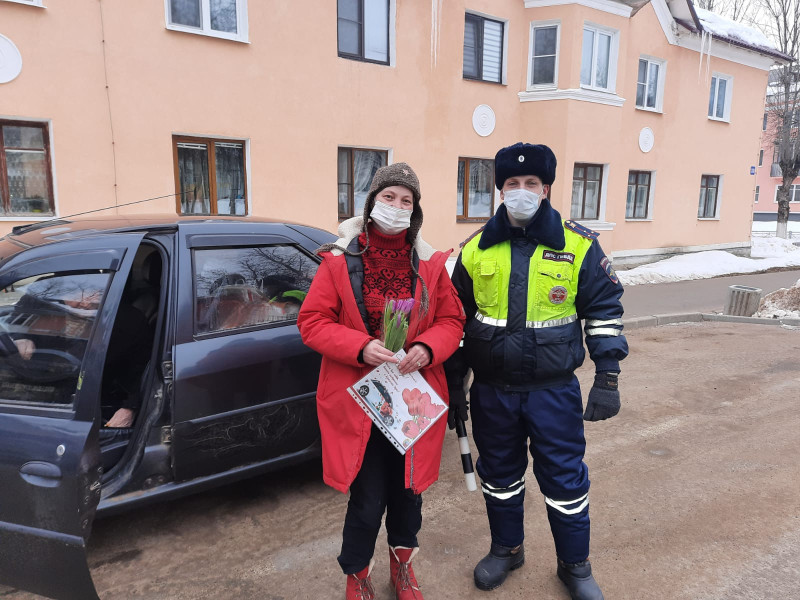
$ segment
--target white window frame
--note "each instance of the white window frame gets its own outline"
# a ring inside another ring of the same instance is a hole
[[[790,196],[791,196],[797,199],[793,200],[789,200],[791,204],[795,204],[800,203],[800,183],[793,183],[790,187]],[[774,189],[774,200],[773,202],[777,204],[777,196],[779,184]]]
[[[625,217],[626,222],[653,222],[655,189],[657,172],[655,170],[647,171],[643,169],[629,169],[629,173],[632,170],[642,172],[648,172],[650,175],[650,183],[647,201],[647,214],[646,218],[633,218]],[[627,196],[627,185],[626,187],[626,198]]]
[[[338,45],[338,1],[337,4],[337,53],[339,58],[383,66],[395,67],[396,63],[396,0],[388,0],[388,30],[387,47],[388,53],[386,62],[378,60],[367,58],[363,47],[361,55],[348,54],[340,51]],[[367,26],[362,23],[362,27]],[[367,0],[359,0],[363,2]]]
[[[712,72],[712,78],[717,78],[717,90],[715,91],[713,108],[714,106],[713,114],[708,116],[709,120],[724,122],[730,122],[732,95],[734,80],[733,76],[716,72]],[[722,79],[726,80],[725,104],[724,105],[723,118],[716,117],[716,108],[719,83]],[[711,98],[706,98],[706,109],[708,101]],[[709,96],[711,91],[709,87]]]
[[[608,79],[608,87],[602,87],[590,84],[585,84],[581,82],[580,87],[584,89],[595,90],[603,92],[616,93],[616,87],[617,71],[619,52],[619,30],[591,22],[585,20],[581,33],[581,42],[583,39],[583,32],[588,29],[595,33],[592,60],[593,61],[591,73],[592,80],[594,80],[594,62],[597,55],[597,42],[598,38],[597,33],[602,33],[611,36],[611,40],[609,52]],[[583,54],[583,41],[581,44],[581,58]],[[581,69],[583,66],[581,59]]]
[[[716,201],[715,214],[713,217],[696,217],[700,221],[718,221],[720,217],[721,207],[723,195],[724,177],[725,175],[707,172],[703,172],[700,176],[714,176],[718,178],[717,197]],[[699,203],[698,208],[699,210]]]
[[[0,114],[0,119],[7,120],[14,120],[41,123],[46,124],[48,131],[50,150],[50,173],[52,181],[54,213],[50,215],[39,217],[29,215],[21,216],[12,215],[6,216],[0,216],[0,222],[30,222],[47,221],[62,216],[59,207],[59,200],[56,161],[56,147],[54,141],[54,125],[52,119],[32,118]]]
[[[573,168],[576,163],[587,164],[602,166],[601,184],[599,202],[598,215],[598,219],[585,219],[577,220],[583,225],[595,231],[609,231],[615,228],[617,222],[612,222],[606,221],[606,214],[608,191],[608,184],[610,172],[610,163],[605,163],[588,160],[575,160],[573,163]],[[572,180],[570,180],[570,198],[571,196],[571,184]]]
[[[554,20],[534,21],[530,23],[529,38],[528,66],[527,69],[527,91],[550,89],[558,89],[558,78],[560,51],[561,23],[560,18]],[[554,79],[552,83],[540,84],[532,84],[533,73],[535,30],[538,28],[547,28],[556,26],[556,47],[554,73]]]
[[[6,2],[17,3],[30,6],[34,6],[44,8],[43,0],[1,0]]]
[[[210,0],[200,0],[201,4],[201,16],[203,24],[201,28],[172,23],[171,14],[170,0],[164,0],[165,8],[165,18],[166,28],[170,30],[224,39],[246,43],[249,43],[248,20],[248,0],[236,0],[237,18],[237,33],[233,34],[231,33],[218,31],[211,29]]]
[[[501,65],[501,81],[497,82],[480,78],[476,79],[470,78],[463,77],[463,61],[461,73],[462,79],[469,81],[474,81],[484,83],[491,83],[503,85],[507,85],[508,46],[509,28],[509,20],[486,13],[473,10],[465,10],[465,15],[468,14],[497,22],[502,24],[503,28],[502,60]],[[461,49],[463,54],[463,29],[462,32],[462,40]]]
[[[655,63],[659,68],[659,74],[657,82],[656,99],[656,103],[655,107],[640,106],[636,104],[636,99],[638,92],[638,59],[636,64],[637,82],[636,92],[634,95],[634,104],[636,109],[652,112],[663,113],[663,106],[665,79],[667,65],[667,61],[653,56],[643,54],[639,56],[639,60],[645,60],[648,64],[647,69],[645,93],[645,103],[647,95],[647,87],[649,80],[649,75],[650,65]]]

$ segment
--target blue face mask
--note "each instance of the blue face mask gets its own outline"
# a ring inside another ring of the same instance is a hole
[[[540,196],[541,195],[522,188],[504,191],[503,201],[510,216],[517,221],[527,223],[533,217],[539,206]]]

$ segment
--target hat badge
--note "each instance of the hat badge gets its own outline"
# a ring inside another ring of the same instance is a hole
[[[525,158],[523,155],[519,155],[518,160],[520,163],[524,162]]]

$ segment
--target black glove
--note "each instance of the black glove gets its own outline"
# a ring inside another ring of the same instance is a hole
[[[448,424],[450,430],[454,429],[456,425],[456,419],[460,419],[463,421],[468,421],[468,403],[465,392],[462,387],[454,387],[449,389],[449,401]]]
[[[590,391],[583,419],[587,421],[593,421],[604,420],[614,416],[619,412],[621,405],[618,387],[618,373],[614,372],[596,373],[593,387]]]

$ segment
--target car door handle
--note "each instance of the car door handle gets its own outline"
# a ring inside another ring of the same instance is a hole
[[[59,485],[62,474],[61,469],[56,465],[51,463],[40,461],[32,461],[21,465],[20,470],[21,477],[28,483],[42,487],[55,487]]]

